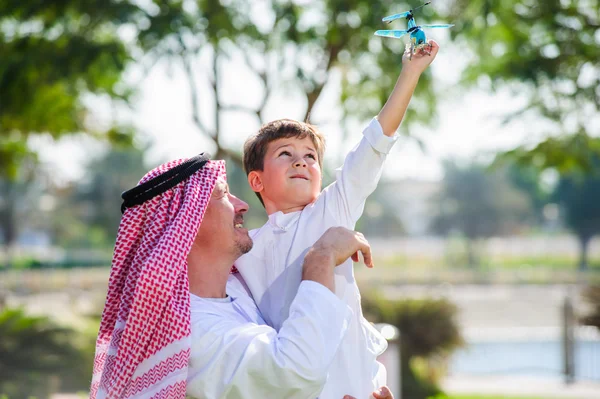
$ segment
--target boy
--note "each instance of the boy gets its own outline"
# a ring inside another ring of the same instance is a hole
[[[405,52],[402,70],[392,93],[377,118],[373,119],[364,131],[362,140],[347,156],[343,166],[337,173],[337,180],[321,192],[321,172],[324,148],[324,138],[312,125],[290,120],[278,120],[264,125],[257,134],[249,138],[244,145],[244,165],[251,188],[257,193],[270,219],[263,227],[250,232],[254,242],[254,248],[235,263],[246,282],[265,320],[278,331],[288,317],[289,308],[300,284],[303,258],[308,249],[324,231],[333,226],[341,226],[352,229],[362,213],[366,199],[375,189],[382,172],[383,162],[397,139],[395,133],[403,117],[420,76],[436,56],[439,46],[431,40],[432,47],[431,56],[421,52],[409,59]],[[335,293],[353,310],[353,318],[330,370],[327,382],[318,398],[325,399],[339,399],[349,394],[359,399],[366,399],[375,390],[385,384],[385,368],[375,360],[387,347],[387,342],[362,316],[359,291],[354,278],[352,261],[348,261],[335,270]]]

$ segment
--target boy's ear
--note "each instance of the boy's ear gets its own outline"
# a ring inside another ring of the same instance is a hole
[[[250,186],[250,187],[254,192],[259,193],[264,189],[261,176],[259,172],[257,171],[251,171],[248,175],[248,182]]]

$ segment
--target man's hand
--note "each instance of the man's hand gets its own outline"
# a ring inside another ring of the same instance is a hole
[[[377,390],[372,393],[372,396],[376,399],[394,399],[393,395],[389,389],[388,387],[384,386]],[[345,395],[343,399],[357,399],[352,396],[348,395]]]
[[[388,387],[384,386],[382,387],[381,387],[372,394],[375,399],[394,399],[392,392],[390,391]]]
[[[335,292],[333,269],[345,261],[351,256],[353,260],[358,261],[358,252],[363,253],[364,263],[369,267],[373,267],[373,263],[370,246],[368,242],[362,234],[342,227],[334,227],[328,229],[322,236],[309,250],[305,256],[304,261],[302,275],[302,280],[309,280],[317,282]]]
[[[330,255],[336,267],[351,257],[356,262],[358,262],[358,252],[362,253],[365,265],[370,268],[374,266],[372,258],[370,245],[362,233],[353,231],[342,227],[332,227],[327,230],[308,252],[307,256],[313,254]]]

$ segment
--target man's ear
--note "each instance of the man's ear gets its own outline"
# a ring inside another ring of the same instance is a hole
[[[263,186],[262,179],[261,175],[259,171],[251,171],[248,175],[248,182],[250,186],[250,187],[254,192],[258,193],[262,192],[264,188]]]

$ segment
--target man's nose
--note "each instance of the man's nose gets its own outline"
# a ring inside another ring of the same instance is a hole
[[[242,213],[242,214],[247,212],[249,208],[248,204],[242,200],[232,195],[232,201],[234,205],[234,208],[236,213]]]

